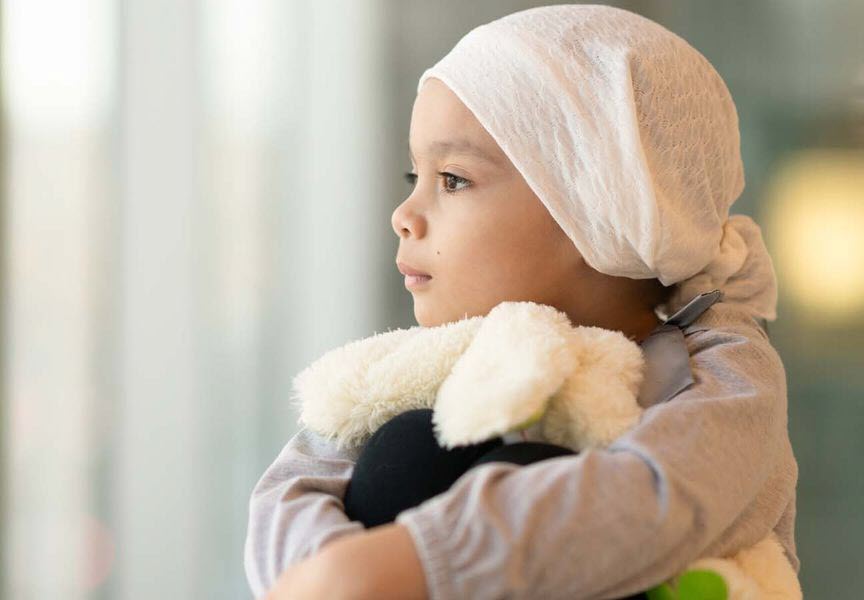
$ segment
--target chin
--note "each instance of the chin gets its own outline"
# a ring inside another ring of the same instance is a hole
[[[425,327],[435,327],[451,321],[451,319],[447,319],[445,315],[440,314],[440,311],[436,310],[434,302],[430,302],[429,299],[417,299],[415,296],[414,305],[414,313],[415,319],[420,326]]]
[[[438,324],[435,319],[431,318],[429,314],[421,308],[418,308],[416,301],[415,303],[414,315],[418,325],[425,327],[432,327]]]
[[[426,310],[416,302],[414,311],[415,319],[420,326],[425,327],[434,327],[456,322],[460,320],[473,317],[470,312],[466,311],[457,315],[451,316],[438,314],[434,314],[430,311]]]

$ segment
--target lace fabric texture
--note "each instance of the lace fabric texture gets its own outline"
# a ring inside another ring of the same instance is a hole
[[[603,5],[570,4],[537,7],[512,13],[468,31],[444,57],[420,75],[417,91],[430,76],[443,81],[478,118],[591,266],[605,274],[635,278],[657,278],[665,285],[679,284],[665,311],[672,313],[696,294],[715,288],[724,290],[724,301],[741,303],[755,317],[774,321],[777,291],[773,266],[757,224],[747,216],[728,213],[745,186],[736,107],[722,78],[704,56],[681,37],[645,17],[620,8]]]

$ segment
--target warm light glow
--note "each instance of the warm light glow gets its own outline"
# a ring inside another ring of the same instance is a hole
[[[813,316],[845,319],[864,308],[864,150],[821,149],[799,152],[782,163],[769,187],[770,213],[767,223],[781,293],[814,312]]]

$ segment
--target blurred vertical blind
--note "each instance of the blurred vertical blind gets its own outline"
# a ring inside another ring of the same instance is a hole
[[[108,544],[105,516],[96,511],[99,448],[109,443],[110,427],[102,420],[92,419],[104,380],[103,330],[107,313],[104,273],[110,269],[111,230],[104,226],[111,213],[112,159],[109,148],[115,86],[113,7],[108,1],[4,2],[2,20],[4,139],[5,310],[4,317],[4,492],[4,598],[42,598],[79,597],[99,567],[83,553],[84,543]]]
[[[273,0],[9,0],[2,2],[2,28],[6,259],[4,331],[3,513],[3,598],[248,598],[242,560],[249,491],[292,432],[294,415],[288,404],[291,376],[314,356],[350,338],[368,334],[382,309],[376,297],[382,270],[391,270],[396,238],[381,240],[383,181],[379,149],[389,135],[381,57],[383,11],[377,2]]]
[[[248,496],[256,480],[293,432],[295,416],[288,403],[292,375],[324,351],[390,326],[410,326],[411,303],[393,264],[399,242],[390,227],[391,212],[409,190],[398,174],[409,167],[406,142],[417,77],[473,27],[513,11],[550,2],[525,0],[0,0],[3,285],[0,524],[0,598],[248,598],[242,563]],[[721,3],[620,0],[611,3],[656,20],[687,39],[715,65],[731,89],[739,113],[747,186],[734,207],[760,221],[780,275],[780,315],[771,334],[788,370],[790,434],[800,466],[797,536],[805,596],[857,597],[862,586],[858,558],[864,545],[860,467],[864,340],[860,248],[864,105],[864,4],[859,0]]]

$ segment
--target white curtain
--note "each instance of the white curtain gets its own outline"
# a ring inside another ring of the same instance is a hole
[[[242,563],[248,497],[254,483],[292,433],[295,416],[287,404],[292,375],[327,349],[395,324],[390,306],[397,239],[390,228],[394,171],[393,131],[403,128],[391,115],[390,72],[385,61],[387,16],[380,1],[219,0],[4,0],[2,7],[4,173],[3,472],[3,598],[249,598]]]

